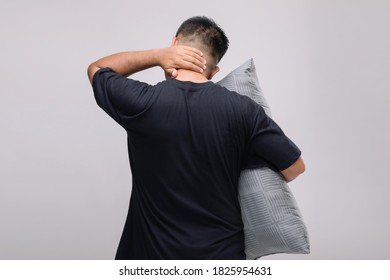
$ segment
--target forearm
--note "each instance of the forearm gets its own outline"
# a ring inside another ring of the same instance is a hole
[[[306,168],[303,160],[302,157],[299,157],[297,161],[288,168],[282,171],[281,172],[282,175],[286,181],[286,182],[290,182],[293,180],[305,171],[305,167]]]
[[[126,77],[137,72],[147,69],[152,67],[161,65],[161,49],[151,49],[153,50],[123,52],[115,54],[102,58],[91,64],[88,68],[88,75],[91,82],[93,77],[93,76],[99,69],[104,68],[111,68],[115,72],[121,75]]]

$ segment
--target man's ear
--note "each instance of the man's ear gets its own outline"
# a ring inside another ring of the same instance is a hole
[[[171,47],[174,46],[176,46],[178,43],[177,37],[175,36],[174,36],[171,43]]]
[[[219,72],[220,70],[221,69],[217,66],[215,66],[213,70],[211,72],[208,78],[208,80],[211,80],[215,74]]]

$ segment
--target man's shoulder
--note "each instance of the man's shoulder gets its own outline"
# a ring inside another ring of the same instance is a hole
[[[224,98],[229,101],[237,104],[237,105],[241,104],[244,106],[249,106],[247,105],[255,106],[255,107],[259,105],[255,102],[249,97],[241,94],[235,91],[232,91],[222,86],[217,83],[214,83],[215,89],[218,90]]]

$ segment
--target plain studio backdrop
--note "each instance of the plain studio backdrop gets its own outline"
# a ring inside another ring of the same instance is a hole
[[[307,166],[307,172],[290,184],[309,230],[312,254],[308,255],[272,255],[265,259],[390,259],[390,190],[389,185],[390,131],[390,89],[390,1],[309,0],[197,1],[100,1],[16,1],[1,1],[0,8],[0,74],[1,103],[0,109],[0,259],[113,259],[126,217],[131,189],[131,175],[128,160],[125,131],[105,114],[96,104],[86,74],[87,65],[96,59],[120,51],[167,47],[182,21],[194,15],[207,15],[223,27],[232,44],[220,65],[222,71],[215,76],[216,82],[252,56],[255,61],[261,85],[277,122],[302,150]],[[133,76],[154,84],[164,78],[161,69],[156,68]]]

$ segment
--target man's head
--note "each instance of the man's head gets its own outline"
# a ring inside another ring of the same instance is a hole
[[[216,66],[227,51],[229,45],[229,41],[224,32],[212,19],[201,16],[197,16],[188,19],[182,23],[177,32],[173,43],[190,46],[198,49],[202,51],[207,61],[207,68],[212,75],[219,71],[217,66]]]

